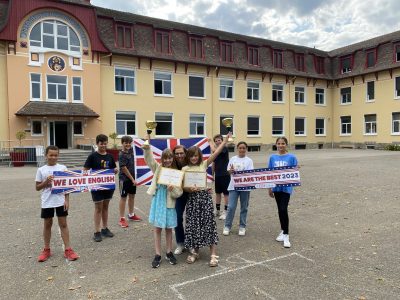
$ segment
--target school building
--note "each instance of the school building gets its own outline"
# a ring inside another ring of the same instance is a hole
[[[232,116],[235,141],[244,140],[254,148],[270,148],[278,136],[288,136],[292,148],[354,147],[379,149],[388,144],[400,143],[400,31],[395,32],[328,52],[316,49],[153,18],[94,6],[87,0],[0,0],[0,141],[15,140],[16,132],[25,131],[28,139],[40,141],[45,145],[56,145],[62,148],[74,148],[90,144],[98,133],[125,135],[144,137],[146,133],[145,120],[155,120],[158,125],[152,136],[158,138],[212,136],[217,133],[227,133],[220,120]]]

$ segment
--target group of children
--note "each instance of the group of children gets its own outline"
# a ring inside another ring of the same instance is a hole
[[[166,239],[166,260],[174,266],[177,262],[176,256],[188,250],[187,263],[192,264],[199,258],[199,248],[210,247],[210,257],[209,266],[215,267],[219,264],[216,249],[218,238],[217,228],[214,215],[225,221],[223,235],[229,235],[232,225],[238,201],[240,197],[240,215],[239,236],[246,235],[247,215],[251,191],[235,191],[231,176],[232,172],[254,169],[253,162],[247,155],[247,145],[244,141],[237,144],[237,154],[230,159],[226,145],[231,132],[224,139],[220,134],[213,137],[216,147],[208,158],[204,160],[201,150],[196,145],[186,149],[180,144],[172,150],[168,149],[163,150],[160,163],[155,160],[148,144],[142,146],[146,163],[153,173],[153,179],[147,192],[152,198],[149,217],[149,221],[154,227],[155,256],[152,262],[153,269],[159,267],[161,262],[161,233],[164,228]],[[65,247],[64,257],[69,260],[75,260],[80,257],[70,248],[69,235],[66,219],[68,214],[69,200],[68,194],[50,194],[54,171],[64,171],[66,167],[57,163],[59,152],[57,147],[49,145],[46,149],[47,164],[38,169],[36,177],[36,190],[42,190],[42,212],[41,217],[45,220],[43,233],[45,247],[37,260],[42,262],[50,258],[50,242],[52,221],[55,210]],[[134,176],[134,159],[131,137],[125,136],[121,139],[122,149],[119,155],[119,185],[121,198],[119,205],[120,214],[119,225],[124,228],[129,226],[125,216],[125,207],[128,198],[128,218],[133,221],[141,221],[140,217],[134,214],[134,202],[136,191],[136,182]],[[212,163],[215,177],[216,207],[214,212],[211,188],[183,188],[170,185],[157,184],[157,180],[162,167],[177,169],[187,172],[205,172]],[[115,236],[108,228],[108,209],[114,190],[91,191],[92,199],[95,205],[94,216],[95,233],[92,238],[99,243],[103,238]],[[277,187],[269,190],[269,195],[275,198],[278,208],[281,230],[276,240],[283,243],[284,247],[290,247],[288,227],[289,223],[287,208],[292,191],[292,187]],[[84,166],[84,170],[95,169],[112,169],[118,174],[114,157],[106,152],[108,137],[101,134],[96,137],[97,151],[89,155]],[[287,152],[288,140],[282,136],[275,141],[278,152],[270,157],[268,167],[297,166],[297,158]],[[177,248],[172,253],[172,229],[175,229]],[[225,201],[224,211],[220,213],[222,194]],[[183,215],[186,209],[186,223],[183,227]]]

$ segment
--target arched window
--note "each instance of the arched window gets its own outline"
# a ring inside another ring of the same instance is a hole
[[[30,42],[30,46],[70,51],[75,52],[80,52],[80,42],[78,37],[74,30],[70,27],[64,23],[59,21],[53,20],[47,20],[36,24],[32,29],[29,36]]]

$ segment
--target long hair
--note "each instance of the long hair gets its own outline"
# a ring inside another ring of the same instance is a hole
[[[201,164],[203,160],[203,155],[199,147],[195,146],[191,146],[187,151],[186,156],[186,162],[189,166],[193,165],[190,161],[190,158],[197,154],[199,157],[199,158],[196,164],[193,164],[197,166]]]
[[[177,169],[176,163],[174,157],[174,155],[171,149],[167,148],[163,150],[161,156],[161,164],[163,167],[164,160],[167,158],[172,158],[172,163],[170,168]]]

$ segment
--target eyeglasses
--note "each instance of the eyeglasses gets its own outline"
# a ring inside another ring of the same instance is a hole
[[[184,153],[175,153],[176,156],[184,156],[186,154]]]

